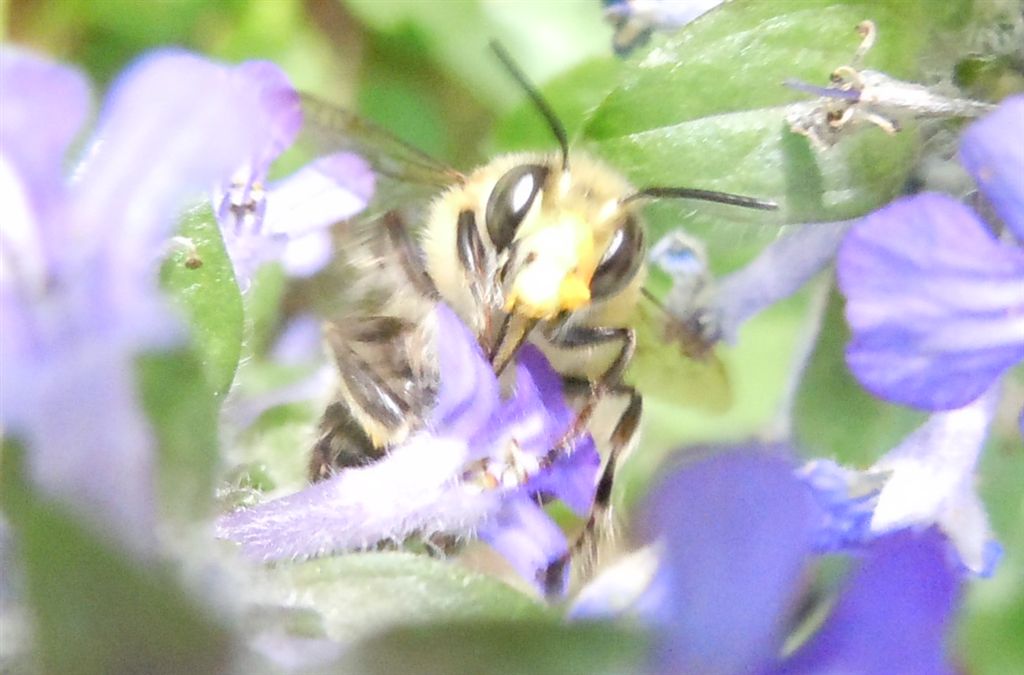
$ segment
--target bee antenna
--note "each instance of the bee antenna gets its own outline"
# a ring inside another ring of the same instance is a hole
[[[569,152],[567,136],[564,126],[550,106],[537,89],[533,86],[505,48],[495,40],[491,40],[490,46],[502,64],[525,92],[545,119],[549,127],[557,139],[561,148],[562,156],[562,170],[567,170],[569,166]]]
[[[730,193],[682,187],[646,187],[624,198],[621,203],[627,203],[635,200],[648,198],[652,199],[671,198],[691,199],[721,203],[746,208],[764,210],[776,210],[780,207],[776,202],[769,200],[764,200]]]

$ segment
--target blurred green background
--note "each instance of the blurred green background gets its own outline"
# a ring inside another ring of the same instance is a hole
[[[2,0],[0,18],[4,39],[79,66],[91,75],[98,97],[119,71],[145,50],[174,44],[226,61],[267,58],[283,67],[298,88],[358,111],[432,154],[464,170],[499,150],[553,146],[552,139],[485,46],[498,38],[550,99],[577,143],[606,158],[636,182],[681,184],[779,198],[787,207],[774,224],[855,217],[901,193],[933,132],[912,127],[896,139],[870,129],[846,145],[828,162],[818,162],[803,141],[786,133],[776,107],[801,97],[778,84],[787,76],[822,83],[831,69],[847,61],[858,41],[851,27],[867,17],[879,24],[880,38],[867,63],[901,78],[956,81],[974,95],[994,99],[1021,88],[1024,59],[997,39],[1019,34],[1020,3],[895,0],[891,2],[737,2],[624,61],[611,52],[612,28],[603,22],[599,1],[341,1],[65,0]],[[624,469],[619,500],[627,510],[645,491],[669,452],[686,444],[775,435],[790,428],[807,453],[865,467],[920,421],[921,415],[872,400],[851,381],[841,362],[845,334],[840,305],[826,276],[745,326],[737,345],[722,349],[729,407],[701,406],[700,371],[678,391],[648,391],[643,442]],[[967,671],[994,675],[1024,670],[1024,451],[1015,432],[1014,406],[1024,400],[1024,378],[1019,371],[1008,382],[1008,400],[980,469],[979,485],[1006,556],[994,579],[971,583],[957,630],[957,658]],[[650,226],[656,234],[682,225],[706,239],[715,270],[733,270],[778,234],[778,227],[752,227],[748,215],[670,205],[650,208]],[[316,413],[293,410],[261,420],[261,432],[240,451],[262,462],[270,485],[294,484],[303,459],[290,450]],[[238,319],[235,351],[221,375],[206,373],[215,393],[226,388],[241,353],[252,353],[274,320],[282,280],[270,278],[247,299],[248,324]],[[598,631],[578,639],[573,658],[594,658],[609,641]],[[823,314],[822,340],[808,346],[805,332],[816,311]],[[358,564],[339,561],[331,574],[366,580]],[[803,382],[794,382],[791,370],[806,349],[813,349]],[[501,590],[487,589],[495,611],[514,601]],[[453,592],[460,582],[441,571],[437,588]],[[348,606],[370,598],[341,593],[335,600]],[[465,638],[481,644],[480,628],[468,625]],[[793,418],[780,421],[780,412],[792,402]],[[159,379],[161,363],[150,363],[149,376]],[[42,557],[50,550],[45,539],[36,547]],[[400,605],[385,617],[409,612]],[[547,616],[537,607],[526,615]]]

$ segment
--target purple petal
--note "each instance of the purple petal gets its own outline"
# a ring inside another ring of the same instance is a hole
[[[715,304],[720,317],[723,338],[728,341],[734,341],[742,324],[763,310],[794,293],[831,262],[844,235],[854,221],[835,222],[798,225],[764,249],[755,260],[740,270],[721,279],[716,295]]]
[[[69,246],[80,249],[75,258],[91,255],[92,247],[100,241],[111,244],[108,265],[125,272],[120,277],[128,284],[149,273],[153,252],[168,234],[185,199],[226,180],[238,168],[258,160],[283,143],[299,103],[282,76],[276,79],[282,90],[268,88],[270,66],[227,68],[183,52],[163,51],[142,59],[117,80],[105,107],[92,151],[82,169],[70,221],[73,225]]]
[[[436,403],[430,418],[430,427],[437,429],[445,429],[445,433],[462,438],[470,438],[481,432],[486,432],[486,426],[497,409],[500,398],[497,381],[486,358],[473,335],[452,310],[443,304],[439,304],[434,314],[436,322],[436,332],[435,343],[438,357],[439,371],[442,375]]]
[[[71,500],[79,515],[143,552],[154,543],[153,442],[151,432],[137,401],[134,358],[97,342],[83,342],[74,349],[61,354],[58,360],[34,371],[32,378],[25,378],[18,392],[28,403],[16,429],[26,442],[26,457],[32,478],[48,495]]]
[[[845,468],[828,459],[811,460],[798,470],[798,474],[810,487],[814,496],[825,516],[815,542],[815,551],[828,552],[862,544],[870,540],[870,524],[879,493],[885,478],[870,472],[860,472]]]
[[[1020,241],[1024,241],[1024,96],[1017,95],[1003,101],[996,110],[969,126],[961,138],[960,151],[962,162],[990,201],[996,213],[1013,230]]]
[[[875,535],[911,526],[928,526],[936,523],[956,546],[964,568],[983,576],[990,574],[995,563],[992,536],[984,509],[975,491],[975,469],[998,403],[998,386],[964,408],[932,415],[927,422],[872,466],[871,472],[890,475],[880,493],[871,520],[871,530]]]
[[[387,458],[367,467],[348,469],[330,479],[311,486],[297,493],[223,516],[217,523],[217,536],[239,542],[247,555],[264,561],[303,558],[341,551],[362,550],[388,538],[399,541],[416,534],[446,533],[459,535],[471,532],[500,507],[500,494],[457,481],[470,455],[465,442],[420,434],[390,452]]]
[[[365,160],[350,153],[337,153],[320,159],[296,172],[287,178],[269,186],[264,229],[268,232],[297,237],[326,228],[361,211],[373,195],[375,180],[374,173]]]
[[[76,70],[57,64],[28,52],[3,45],[0,49],[0,99],[3,103],[3,113],[0,117],[0,153],[13,165],[23,181],[32,209],[44,221],[54,199],[63,192],[65,155],[71,142],[80,130],[88,112],[90,101],[88,84]]]
[[[144,59],[120,79],[106,105],[96,142],[67,193],[31,220],[22,216],[15,248],[23,252],[26,241],[43,241],[46,285],[33,285],[23,266],[4,270],[1,308],[3,321],[18,320],[22,329],[15,341],[4,340],[2,351],[4,426],[26,440],[32,478],[49,491],[78,504],[84,515],[110,524],[127,539],[144,547],[153,538],[152,436],[138,405],[133,362],[141,346],[165,345],[182,335],[158,290],[155,263],[184,198],[224,177],[280,139],[280,111],[265,109],[264,102],[280,99],[246,75],[180,52],[162,52]],[[84,107],[68,84],[69,101],[56,100],[53,92],[30,99],[42,123],[67,115],[73,123],[42,132],[39,143],[47,153],[62,149]],[[51,82],[49,75],[39,73],[42,83]]]
[[[784,619],[798,589],[798,582],[822,517],[805,485],[795,478],[790,463],[780,458],[745,450],[722,454],[681,469],[659,486],[652,496],[642,525],[653,524],[665,545],[665,560],[673,584],[667,599],[675,613],[656,654],[663,673],[746,673],[774,655],[784,637]]]
[[[854,336],[847,350],[847,363],[862,385],[883,399],[933,410],[959,408],[981,395],[1002,372],[1024,357],[1024,251],[994,240],[970,210],[950,197],[928,193],[898,200],[864,219],[850,231],[840,250],[838,262],[839,284],[847,299],[846,314]]]
[[[246,283],[261,264],[280,259],[289,275],[304,277],[318,272],[331,258],[333,247],[328,229],[334,224],[352,216],[365,208],[374,188],[374,175],[364,160],[349,153],[337,153],[323,158],[265,189],[262,182],[272,156],[264,162],[239,173],[230,187],[214,196],[214,206],[239,283]]]
[[[563,532],[543,509],[527,497],[508,499],[493,518],[480,528],[478,533],[481,539],[503,556],[523,578],[531,582],[546,596],[561,596],[565,591],[568,581],[569,566],[556,564],[568,556],[568,543]],[[546,578],[545,572],[554,564],[554,577]]]
[[[847,586],[837,606],[823,628],[777,672],[787,675],[829,673],[856,673],[860,675],[940,675],[954,672],[945,657],[944,641],[947,636],[957,595],[956,578],[945,557],[945,543],[938,533],[931,531],[921,534],[905,531],[880,540],[872,546],[868,557]]]
[[[333,252],[334,245],[329,231],[323,230],[288,240],[281,254],[281,263],[285,271],[290,277],[307,278],[322,270],[326,264],[330,262]]]
[[[563,502],[580,517],[588,515],[593,504],[601,459],[593,439],[588,435],[576,441],[571,452],[555,461],[549,471],[543,472],[528,483],[528,490],[533,493],[550,496]]]
[[[922,528],[936,525],[951,539],[964,572],[984,577],[991,575],[1000,557],[1001,547],[993,539],[985,510],[975,490],[975,468],[996,408],[999,387],[995,386],[978,400],[961,409],[933,414],[927,421],[866,471],[846,469],[829,460],[814,460],[798,472],[811,488],[827,516],[817,542],[818,550],[825,551],[862,546],[889,532],[910,527]]]
[[[253,163],[259,166],[267,166],[292,144],[303,123],[303,116],[299,97],[292,87],[290,81],[280,67],[269,61],[254,60],[243,63],[230,71],[232,86],[242,86],[248,95],[258,96],[258,103],[251,113],[266,116],[261,122],[265,127],[261,140],[261,151]]]
[[[514,397],[504,405],[496,423],[509,439],[513,439],[520,452],[542,459],[562,441],[576,415],[562,396],[562,382],[560,377],[540,351],[531,345],[526,345],[520,353]],[[525,485],[529,494],[540,494],[561,500],[580,516],[587,514],[593,502],[598,471],[601,461],[592,437],[586,435],[578,439],[544,471],[538,473]],[[511,441],[498,441],[497,448],[506,447]]]
[[[293,365],[309,364],[321,361],[324,353],[322,329],[322,320],[310,313],[304,313],[290,318],[272,347],[272,359],[277,362]]]

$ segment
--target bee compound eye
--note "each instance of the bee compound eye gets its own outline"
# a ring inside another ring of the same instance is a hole
[[[643,256],[643,231],[638,221],[633,216],[627,216],[621,228],[616,231],[600,262],[596,268],[590,284],[591,296],[596,299],[610,296],[625,287],[637,272]]]
[[[526,164],[514,167],[505,173],[494,185],[487,203],[485,214],[485,220],[489,237],[498,251],[508,248],[514,238],[516,230],[528,212],[542,188],[550,170],[545,166]]]

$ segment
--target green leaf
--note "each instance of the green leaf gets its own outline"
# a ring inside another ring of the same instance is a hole
[[[582,12],[580,3],[505,3],[474,0],[450,0],[446,2],[424,2],[417,0],[349,0],[346,4],[349,10],[369,26],[378,31],[404,36],[406,43],[421,43],[429,57],[467,86],[477,98],[495,108],[507,108],[522,98],[521,91],[502,69],[487,47],[491,39],[502,42],[532,81],[541,82],[590,56],[609,53],[612,30],[604,24],[599,4],[594,3]]]
[[[423,624],[445,620],[493,620],[501,618],[543,618],[551,616],[550,611],[538,601],[489,576],[471,572],[454,561],[442,561],[423,555],[401,552],[373,552],[347,555],[275,566],[259,576],[264,601],[315,609],[322,616],[324,628],[328,636],[341,642],[348,642],[396,624]]]
[[[784,208],[775,215],[702,205],[683,216],[680,206],[648,209],[654,239],[668,229],[684,226],[707,236],[713,260],[737,247],[736,229],[721,230],[722,221],[758,224],[845,219],[865,212],[897,195],[913,162],[916,140],[913,128],[892,137],[873,127],[851,135],[824,154],[811,150],[806,139],[794,136],[785,120],[785,105],[808,98],[781,85],[788,77],[823,84],[835,67],[849,63],[860,40],[853,27],[869,17],[879,25],[878,43],[866,58],[867,66],[898,76],[912,75],[928,34],[929,16],[924,4],[911,0],[866,3],[776,1],[728,3],[631,62],[621,82],[594,111],[582,134],[586,144],[639,185],[681,185],[741,193],[778,201]]]
[[[42,672],[106,675],[113,673],[142,673],[163,674],[220,672],[227,658],[229,642],[226,633],[185,594],[171,575],[133,560],[90,527],[84,525],[65,507],[41,498],[23,480],[18,449],[5,448],[2,485],[4,510],[17,536],[17,548],[26,582],[25,596],[33,613],[35,646]]]
[[[208,513],[218,458],[218,436],[217,423],[219,403],[207,384],[201,364],[192,351],[183,350],[175,352],[145,355],[139,359],[138,374],[142,403],[152,424],[158,443],[158,483],[164,514],[188,522]]]
[[[794,403],[793,415],[795,436],[799,446],[810,455],[833,457],[848,465],[866,467],[895,445],[905,436],[924,421],[924,413],[887,403],[868,394],[851,375],[845,363],[844,354],[850,335],[843,316],[843,303],[838,293],[833,290],[817,343],[805,370]]]
[[[542,94],[566,129],[567,135],[572,139],[580,134],[588,117],[607,95],[618,85],[623,73],[624,67],[621,61],[609,55],[589,60],[549,80],[541,89]],[[501,121],[494,134],[494,145],[498,151],[557,149],[557,141],[550,128],[533,103],[527,100],[523,102]]]
[[[373,638],[353,648],[342,662],[346,672],[368,675],[400,673],[416,673],[420,675],[477,675],[484,672],[493,675],[563,675],[567,673],[610,674],[643,672],[648,640],[636,632],[605,624],[566,624],[534,621],[492,620],[478,623],[461,622],[413,628],[399,628]]]
[[[217,396],[222,396],[229,388],[238,364],[243,336],[243,305],[231,262],[224,247],[218,227],[209,208],[190,210],[183,222],[179,233],[192,244],[177,246],[161,270],[161,283],[188,318],[192,331],[192,336],[208,381]]]

